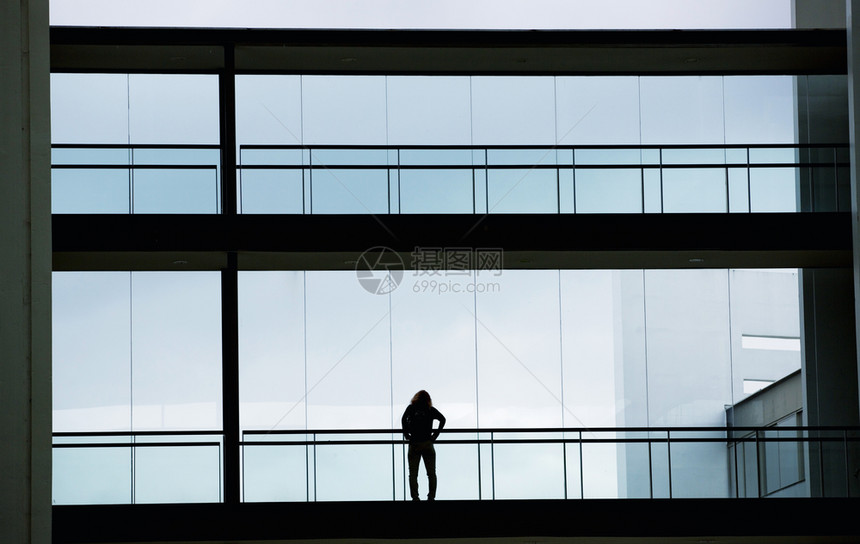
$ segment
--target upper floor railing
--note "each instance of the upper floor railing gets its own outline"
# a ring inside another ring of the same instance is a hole
[[[860,461],[860,427],[780,427],[704,427],[445,429],[436,443],[440,499],[482,500],[503,499],[662,498],[810,496],[810,481],[815,481],[819,495],[856,496],[858,492],[857,472]],[[58,433],[54,435],[54,504],[178,502],[219,502],[223,500],[223,433],[216,431],[160,432]],[[245,430],[240,438],[242,500],[247,501],[405,500],[408,496],[406,445],[399,430],[385,429],[356,430]],[[426,480],[419,487],[426,493]]]
[[[239,147],[236,183],[238,212],[250,214],[577,213],[739,213],[849,210],[848,145],[839,144],[775,144],[733,145],[523,146],[364,146],[243,145]],[[57,144],[53,146],[53,213],[221,213],[223,199],[221,154],[218,146],[98,145]]]

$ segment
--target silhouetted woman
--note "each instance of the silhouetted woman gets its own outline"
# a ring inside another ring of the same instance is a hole
[[[429,489],[427,499],[431,501],[435,499],[437,485],[436,468],[436,456],[433,443],[438,437],[445,424],[446,419],[437,409],[433,407],[430,395],[424,389],[415,394],[400,420],[405,438],[409,441],[408,453],[409,481],[411,497],[415,501],[420,500],[418,490],[418,471],[420,460],[423,459],[428,478]],[[433,420],[439,420],[439,428],[433,429]]]

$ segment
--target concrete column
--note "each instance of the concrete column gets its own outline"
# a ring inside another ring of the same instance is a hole
[[[855,332],[855,305],[853,295],[853,274],[851,268],[839,269],[803,269],[800,274],[801,288],[801,315],[803,423],[810,426],[854,426],[860,424],[860,414],[858,410],[858,377]],[[807,448],[805,472],[811,496],[844,496],[849,486],[853,497],[858,491],[858,478],[850,477],[858,467],[858,448],[850,448],[847,470],[844,444],[840,442],[817,443],[812,441]],[[829,433],[822,433],[828,437],[842,437]],[[814,438],[818,433],[809,433]]]
[[[860,181],[860,153],[857,148],[860,143],[860,98],[860,0],[847,0],[848,74],[849,131],[851,213],[852,217],[854,289],[854,293],[860,293],[860,200],[860,191],[858,191],[858,181]],[[860,304],[855,294],[854,300],[855,316],[860,316]],[[860,339],[860,330],[854,335]],[[855,406],[855,411],[860,411],[860,406]],[[855,323],[860,323],[860,319],[855,319]],[[858,369],[860,369],[860,361],[858,361]]]
[[[49,72],[48,0],[4,0],[0,5],[0,441],[0,532],[4,543],[17,544],[32,543],[47,544],[51,543],[51,275]]]
[[[844,0],[792,0],[791,4],[792,18],[792,27],[810,29],[845,28],[846,24],[846,18]]]

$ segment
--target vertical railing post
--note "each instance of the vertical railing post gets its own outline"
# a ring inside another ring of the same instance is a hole
[[[579,434],[579,448],[580,482],[580,498],[584,500],[584,474],[583,455],[583,451],[582,432],[580,429]]]
[[[738,454],[738,442],[735,438],[733,432],[730,437],[732,445],[734,461],[734,478],[735,482],[736,498],[740,498],[739,489],[739,477]]]
[[[757,491],[757,495],[759,498],[763,496],[762,493],[762,481],[763,473],[767,474],[766,471],[762,471],[760,450],[761,446],[759,439],[759,432],[760,432],[757,428],[754,433],[755,444],[756,458]]]
[[[648,456],[649,474],[649,498],[654,499],[653,480],[653,470],[652,447],[652,443],[650,430],[647,435]]]
[[[846,497],[850,497],[850,487],[851,483],[850,476],[849,451],[848,444],[848,433],[847,429],[843,429],[843,444],[845,464],[846,490]]]
[[[494,453],[494,433],[492,430],[490,433],[491,473],[491,482],[492,500],[495,500],[496,496],[495,487],[495,476]]]
[[[568,487],[567,468],[567,464],[566,447],[567,443],[564,431],[562,431],[562,442],[563,464],[563,473],[564,495],[564,499],[567,500],[568,498]]]
[[[752,213],[751,190],[751,168],[750,149],[748,146],[746,149],[746,173],[748,204],[748,213]]]
[[[670,435],[671,431],[667,429],[666,433],[667,447],[667,458],[668,476],[669,498],[673,498],[672,466],[671,457],[671,437]]]

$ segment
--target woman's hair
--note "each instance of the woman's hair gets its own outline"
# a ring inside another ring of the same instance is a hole
[[[420,390],[412,397],[411,404],[421,403],[425,404],[429,407],[433,406],[432,405],[432,401],[430,396],[428,392],[424,390]]]

